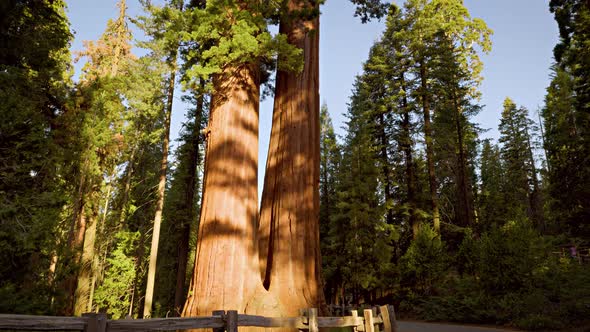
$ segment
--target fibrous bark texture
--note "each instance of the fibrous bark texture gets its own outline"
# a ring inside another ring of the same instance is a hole
[[[287,36],[289,42],[303,50],[304,56],[304,70],[298,73],[279,70],[277,74],[273,119],[259,223],[260,267],[265,287],[274,298],[278,299],[281,315],[296,315],[301,308],[320,307],[323,298],[320,282],[319,223],[319,161],[320,157],[319,142],[320,127],[319,110],[319,15],[308,15],[317,8],[317,2],[292,0],[288,4],[290,15],[281,21],[279,31]]]
[[[251,298],[257,283],[261,284],[257,266],[257,243],[256,238],[257,208],[258,123],[259,97],[258,66],[250,64],[245,64],[238,67],[229,67],[215,77],[213,82],[215,89],[211,103],[209,124],[206,129],[207,141],[205,160],[205,172],[202,204],[195,267],[189,293],[182,316],[210,315],[213,310],[237,310],[244,313],[245,303]]]

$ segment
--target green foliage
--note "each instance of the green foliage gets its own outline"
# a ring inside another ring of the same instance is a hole
[[[480,160],[480,178],[481,182],[479,190],[478,202],[480,216],[480,220],[476,227],[481,231],[489,229],[491,227],[498,227],[504,223],[507,215],[503,192],[504,186],[504,169],[502,163],[499,147],[489,140],[485,140],[483,144]]]
[[[552,82],[547,91],[546,104],[543,114],[546,131],[545,147],[547,152],[549,189],[551,196],[551,216],[557,230],[566,227],[571,234],[589,236],[590,232],[587,221],[590,216],[590,153],[590,91],[590,46],[590,5],[587,1],[577,0],[551,0],[549,9],[554,13],[560,32],[560,41],[553,51],[557,62]]]
[[[112,319],[119,319],[125,317],[129,309],[131,298],[134,292],[133,286],[136,275],[136,260],[134,253],[139,237],[139,232],[120,231],[115,236],[116,246],[107,259],[107,264],[106,271],[102,285],[96,289],[95,298],[96,307],[105,309]]]
[[[380,18],[386,14],[388,8],[388,4],[384,3],[379,0],[351,0],[352,3],[356,5],[355,16],[359,16],[364,24],[373,18]]]
[[[256,6],[251,7],[246,3],[233,0],[209,0],[204,8],[196,7],[187,10],[185,29],[180,32],[180,37],[183,42],[189,42],[197,46],[187,49],[186,55],[187,59],[193,65],[185,71],[189,82],[199,78],[206,80],[213,74],[220,73],[229,66],[237,66],[247,63],[258,63],[262,60],[280,57],[279,69],[298,71],[303,68],[302,57],[302,50],[288,43],[284,35],[279,34],[274,38],[267,29],[267,21]]]
[[[510,98],[506,98],[499,127],[500,135],[499,141],[501,145],[500,151],[505,172],[503,185],[504,207],[507,211],[506,220],[521,220],[528,217],[539,229],[543,228],[543,218],[539,196],[539,186],[535,161],[533,156],[534,136],[535,128],[532,121],[528,117],[528,110],[522,107],[518,108]]]
[[[399,263],[402,275],[402,283],[410,285],[412,292],[423,296],[427,296],[436,292],[435,287],[435,283],[446,270],[448,265],[448,259],[445,245],[438,234],[428,225],[422,225],[415,238],[411,243],[405,254],[401,258]]]
[[[48,269],[57,250],[56,240],[62,236],[59,227],[63,217],[63,206],[68,203],[69,196],[63,178],[67,155],[63,145],[63,119],[70,81],[68,72],[69,56],[68,47],[72,37],[65,13],[65,3],[61,1],[4,1],[0,6],[2,21],[0,28],[0,117],[0,234],[0,291],[4,299],[0,302],[0,311],[7,313],[30,313],[45,314],[53,312],[50,303],[53,295],[52,273]]]
[[[416,313],[424,319],[493,324],[512,324],[517,327],[529,330],[561,328],[585,321],[590,299],[590,287],[588,283],[590,269],[569,258],[561,258],[551,253],[553,239],[539,235],[528,223],[510,222],[504,226],[483,234],[479,240],[470,235],[465,238],[455,259],[463,261],[463,271],[459,275],[447,272],[445,277],[439,277],[435,284],[440,291],[436,296],[413,298],[406,306],[412,303],[417,306]]]
[[[338,145],[332,124],[327,105],[323,104],[320,111],[320,213],[319,218],[320,230],[321,252],[324,257],[333,257],[337,255],[339,249],[334,244],[335,239],[330,237],[330,229],[335,226],[331,222],[332,217],[336,215],[337,211],[337,173],[341,158],[340,146]],[[322,260],[322,266],[323,276],[326,281],[324,292],[327,299],[331,302],[335,302],[337,296],[338,288],[343,282],[341,272],[333,260]]]
[[[179,140],[179,146],[176,152],[176,160],[170,181],[170,185],[166,193],[166,203],[163,214],[162,231],[160,238],[160,247],[158,251],[158,268],[155,280],[159,281],[155,288],[155,304],[158,309],[154,316],[158,317],[179,314],[174,306],[177,276],[181,264],[187,265],[183,296],[187,295],[188,281],[192,274],[191,263],[195,260],[185,257],[189,261],[181,261],[181,251],[194,254],[196,243],[196,231],[198,227],[200,208],[201,193],[200,175],[203,169],[204,161],[205,138],[201,131],[206,125],[207,115],[204,99],[206,98],[201,91],[192,91],[190,96],[184,96],[185,101],[191,102],[195,106],[187,111],[186,117],[188,121],[183,124],[183,128]]]

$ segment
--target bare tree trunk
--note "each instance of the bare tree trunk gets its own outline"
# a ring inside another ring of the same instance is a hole
[[[288,42],[302,49],[304,56],[304,68],[300,74],[278,70],[270,144],[261,206],[259,232],[261,272],[264,277],[264,285],[279,301],[281,315],[296,315],[299,308],[314,307],[323,307],[323,294],[320,282],[321,272],[319,234],[319,167],[320,157],[319,140],[320,134],[319,103],[319,16],[310,19],[301,17],[285,17],[281,20],[279,31],[287,36]],[[291,13],[317,9],[317,2],[290,0],[287,6]]]
[[[392,185],[392,181],[390,173],[390,166],[388,153],[387,149],[389,142],[387,138],[385,118],[385,114],[381,113],[378,118],[379,120],[379,134],[378,132],[380,143],[380,154],[382,165],[382,171],[384,179],[384,191],[386,203],[386,206],[390,206],[389,207],[386,214],[386,221],[388,225],[393,225],[394,221],[393,209],[390,203],[393,201],[393,196],[391,191]]]
[[[525,129],[526,131],[528,155],[529,161],[531,165],[531,174],[530,181],[533,187],[531,191],[529,188],[529,202],[531,209],[531,219],[539,231],[544,232],[546,229],[541,193],[537,176],[537,169],[535,163],[529,130],[528,131],[528,124]]]
[[[467,172],[467,165],[465,148],[464,137],[465,134],[462,122],[462,115],[456,95],[453,99],[453,104],[455,111],[455,122],[458,148],[457,153],[458,172],[457,176],[458,196],[459,201],[457,215],[457,220],[459,225],[465,227],[473,225],[474,214],[473,203],[473,198],[471,194],[470,183]]]
[[[257,219],[258,120],[259,104],[259,67],[254,64],[245,64],[238,67],[226,67],[222,73],[215,76],[213,82],[215,89],[211,102],[209,124],[206,129],[207,139],[203,192],[197,250],[193,276],[189,293],[182,316],[210,315],[213,310],[237,310],[244,313],[246,303],[253,295],[257,286],[262,289],[257,259],[256,223]]]
[[[63,267],[67,275],[64,280],[61,288],[64,289],[65,297],[64,301],[59,311],[60,315],[69,316],[74,315],[74,308],[76,291],[78,274],[78,266],[80,259],[81,252],[83,248],[84,238],[86,230],[86,218],[85,211],[87,180],[85,172],[87,168],[88,162],[86,158],[81,166],[80,175],[78,186],[78,192],[74,202],[72,221],[68,234],[67,247],[69,251],[68,255],[64,258],[67,260],[63,262]]]
[[[121,226],[126,223],[127,213],[127,208],[131,186],[131,181],[133,174],[133,165],[135,161],[135,154],[138,148],[136,143],[132,148],[125,171],[125,182],[124,182],[122,198],[120,203],[119,220],[119,224],[116,226]]]
[[[168,163],[169,145],[170,127],[174,94],[176,71],[177,50],[176,50],[170,60],[172,64],[168,83],[167,100],[165,114],[165,132],[162,145],[162,157],[160,167],[156,208],[154,220],[149,264],[146,287],[146,291],[143,312],[143,317],[147,318],[151,317],[151,312],[153,297],[157,258],[160,229],[165,196],[165,190],[167,169]]]
[[[89,301],[91,277],[93,273],[92,268],[94,256],[94,248],[96,236],[97,224],[96,212],[93,207],[91,207],[92,211],[87,219],[86,228],[83,243],[83,247],[77,283],[77,287],[75,292],[74,313],[75,316],[81,316],[83,312],[88,312],[88,305]]]
[[[407,192],[407,201],[409,212],[409,222],[412,228],[413,237],[416,238],[418,231],[420,227],[420,223],[416,215],[416,209],[417,205],[416,198],[416,191],[415,176],[411,133],[410,112],[408,108],[409,107],[407,98],[404,93],[402,100],[402,140],[401,149],[403,150],[405,161],[405,168]],[[406,85],[403,72],[400,82],[402,90],[406,91]]]
[[[66,297],[64,305],[60,313],[65,316],[70,316],[74,314],[75,297],[78,274],[78,265],[80,261],[80,255],[84,241],[84,237],[86,230],[87,222],[83,204],[82,204],[79,212],[76,217],[76,227],[68,246],[71,251],[71,255],[69,258],[69,262],[66,263],[66,269],[71,269],[70,274],[66,278],[64,282],[64,286]]]
[[[434,152],[431,123],[430,106],[430,101],[428,97],[427,74],[426,66],[424,59],[420,63],[420,69],[421,91],[424,122],[424,135],[425,141],[428,173],[430,192],[430,196],[434,229],[438,233],[440,233],[440,217],[438,200],[437,187],[438,187],[437,182],[434,163]]]

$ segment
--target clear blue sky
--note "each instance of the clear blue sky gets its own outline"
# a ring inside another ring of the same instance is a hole
[[[548,8],[548,0],[464,0],[472,16],[484,19],[490,28],[494,30],[492,52],[482,58],[484,63],[484,81],[481,87],[483,111],[475,119],[482,127],[491,129],[485,136],[496,138],[502,103],[505,96],[510,96],[518,104],[528,108],[536,121],[536,109],[542,106],[546,88],[549,83],[549,69],[553,61],[552,50],[558,39],[558,28]],[[326,102],[338,133],[343,134],[341,128],[355,75],[360,73],[371,46],[379,37],[384,28],[384,21],[362,24],[353,15],[354,7],[347,0],[329,0],[322,8],[320,40],[320,97]],[[76,34],[72,50],[82,49],[82,40],[96,40],[105,28],[107,19],[117,15],[116,0],[85,1],[81,0],[68,0],[70,22]],[[260,120],[259,191],[261,190],[271,124],[272,100],[267,100],[261,106]],[[173,114],[172,138],[177,137],[184,114],[184,107],[177,96]],[[137,0],[128,0],[129,16],[137,15],[140,11]]]

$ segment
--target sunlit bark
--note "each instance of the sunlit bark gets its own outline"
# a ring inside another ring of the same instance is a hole
[[[194,272],[188,297],[183,312],[183,316],[210,315],[213,310],[237,310],[244,313],[245,303],[250,299],[257,285],[261,285],[257,262],[256,222],[257,216],[258,117],[259,103],[258,67],[254,65],[243,65],[239,67],[229,67],[214,78],[214,91],[211,102],[209,124],[206,130],[207,140],[203,194],[197,249]]]
[[[320,282],[319,223],[319,161],[320,157],[319,144],[320,123],[319,114],[319,16],[314,14],[312,19],[298,13],[309,12],[319,5],[314,1],[302,1],[290,0],[287,6],[292,17],[282,18],[279,30],[287,36],[289,43],[302,49],[304,54],[304,70],[298,73],[279,70],[277,74],[273,121],[261,207],[259,233],[261,272],[264,279],[264,286],[280,303],[280,315],[296,315],[299,309],[309,307],[320,307],[323,299]]]
[[[153,227],[152,238],[146,288],[146,292],[143,311],[143,318],[151,317],[151,312],[154,288],[158,250],[159,238],[165,195],[166,178],[168,166],[168,161],[171,119],[175,85],[177,54],[177,50],[174,50],[173,56],[170,57],[171,69],[168,83],[166,107],[165,112],[164,135],[162,145],[162,155],[160,165],[159,177],[156,208]]]

